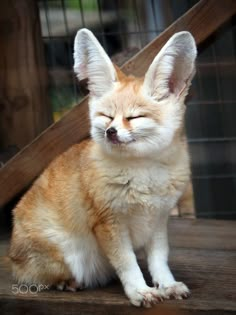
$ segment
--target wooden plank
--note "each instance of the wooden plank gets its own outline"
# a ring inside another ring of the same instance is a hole
[[[124,295],[121,285],[118,281],[112,283],[104,288],[101,288],[74,293],[52,291],[47,291],[36,294],[30,294],[14,295],[11,289],[14,282],[11,278],[10,274],[6,267],[0,264],[0,304],[1,314],[12,314],[16,315],[25,313],[34,314],[95,314],[149,314],[181,315],[188,314],[203,314],[212,315],[235,314],[236,310],[236,245],[234,241],[236,237],[236,222],[211,220],[171,219],[169,226],[171,251],[170,258],[170,265],[177,279],[183,281],[190,287],[192,294],[189,299],[180,301],[166,301],[162,304],[149,311],[132,307]],[[5,253],[9,241],[0,237],[0,259]],[[142,258],[140,261],[148,283],[150,283],[150,277],[146,270],[146,266]]]
[[[74,108],[59,121],[51,126],[29,145],[25,148],[0,170],[0,207],[10,200],[14,196],[28,186],[32,181],[48,164],[52,159],[73,144],[80,141],[89,135],[89,125],[87,115],[87,98],[85,98],[78,106]],[[178,31],[187,30],[191,32],[196,39],[197,44],[201,43],[213,32],[226,21],[236,13],[236,1],[232,0],[219,1],[209,0],[201,0],[191,9],[184,15],[174,23],[122,67],[126,73],[132,73],[138,76],[142,76],[153,59],[162,46],[171,35]]]
[[[171,246],[177,248],[179,247],[187,249],[189,248],[194,249],[214,250],[229,251],[236,251],[236,244],[235,240],[236,232],[236,221],[217,220],[205,219],[195,219],[171,218],[169,225],[169,234]]]
[[[127,73],[131,73],[137,76],[142,76],[160,49],[174,33],[185,30],[191,32],[195,39],[197,44],[201,44],[205,40],[236,13],[236,1],[232,0],[221,1],[209,0],[201,0],[191,9],[178,19],[156,38],[126,63],[122,68],[123,71]]]
[[[0,49],[1,53],[0,64],[0,84],[1,88],[0,97],[0,151],[7,150],[8,146],[13,146],[20,149],[30,142],[40,133],[52,123],[52,115],[48,101],[47,88],[47,72],[40,29],[40,24],[37,5],[36,1],[26,0],[17,1],[9,0],[1,0],[0,21],[1,28],[0,35]]]

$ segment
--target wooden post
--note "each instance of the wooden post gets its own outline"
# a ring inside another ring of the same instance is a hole
[[[47,90],[47,75],[41,36],[39,16],[37,6],[37,1],[31,0],[1,0],[0,19],[0,100],[0,152],[6,150],[10,146],[15,146],[20,149],[30,142],[52,122],[52,114],[48,103]]]

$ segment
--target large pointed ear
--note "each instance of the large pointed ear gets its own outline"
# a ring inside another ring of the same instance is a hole
[[[145,76],[144,83],[144,92],[158,101],[167,98],[170,94],[174,94],[178,98],[186,96],[192,79],[195,73],[195,61],[197,53],[196,45],[193,36],[188,32],[179,32],[172,36],[155,58],[149,68]]]
[[[88,87],[91,95],[93,96],[100,97],[105,93],[112,89],[117,78],[116,71],[110,59],[92,32],[87,29],[82,29],[77,32],[74,43],[74,70],[77,75],[79,80],[84,80],[82,79],[88,78]]]

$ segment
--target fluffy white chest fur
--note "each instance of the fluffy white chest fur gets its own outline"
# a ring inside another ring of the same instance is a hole
[[[154,229],[156,228],[156,223],[158,219],[163,211],[168,213],[175,205],[183,191],[189,176],[188,172],[184,171],[181,175],[175,170],[173,171],[165,165],[161,164],[156,161],[149,162],[145,162],[139,163],[135,163],[130,167],[124,166],[120,168],[112,163],[106,167],[111,170],[106,176],[103,191],[103,195],[104,203],[109,204],[112,210],[116,215],[118,221],[129,234],[131,238],[134,249],[138,249],[144,246],[149,241]]]

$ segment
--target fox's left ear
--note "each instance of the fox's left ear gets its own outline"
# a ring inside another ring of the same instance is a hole
[[[77,32],[74,43],[74,70],[80,81],[88,77],[88,87],[91,96],[99,97],[113,88],[114,84],[117,80],[117,74],[115,69],[110,59],[92,32],[87,29],[82,29]]]
[[[172,36],[155,58],[149,68],[145,76],[144,83],[144,89],[145,93],[159,101],[166,98],[171,94],[174,94],[178,99],[186,96],[192,79],[195,73],[195,61],[197,53],[196,45],[193,36],[188,32],[179,32]]]

